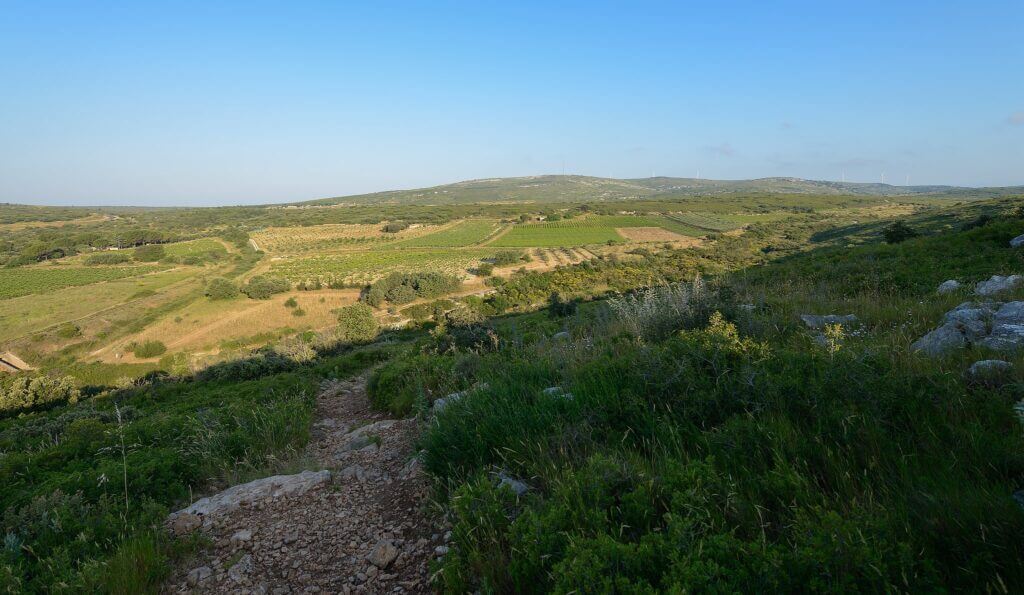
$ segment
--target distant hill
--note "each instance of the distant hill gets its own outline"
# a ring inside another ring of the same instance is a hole
[[[526,177],[478,179],[421,189],[389,191],[368,194],[320,199],[293,204],[304,205],[376,204],[440,204],[610,201],[645,198],[664,198],[732,194],[797,194],[887,196],[943,196],[953,198],[989,198],[1024,193],[1024,186],[979,188],[934,185],[920,186],[896,186],[887,184],[822,181],[783,177],[764,178],[749,180],[719,180],[688,178],[660,177],[637,179],[618,179],[571,175],[547,175]]]

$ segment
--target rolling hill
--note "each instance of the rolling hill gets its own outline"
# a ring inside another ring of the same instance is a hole
[[[387,204],[421,204],[425,205],[491,203],[572,202],[590,201],[601,202],[632,199],[686,197],[737,194],[797,194],[885,196],[929,196],[959,198],[991,198],[1024,192],[1024,186],[980,188],[935,185],[913,186],[897,186],[886,184],[805,180],[799,178],[777,177],[748,180],[717,180],[690,178],[658,177],[638,179],[619,179],[571,175],[546,175],[542,176],[479,179],[420,189],[386,191],[359,195],[326,198],[296,203],[300,206]]]

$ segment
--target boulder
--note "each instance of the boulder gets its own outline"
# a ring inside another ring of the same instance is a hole
[[[497,476],[499,481],[498,484],[499,488],[502,486],[508,486],[516,496],[521,496],[529,490],[529,486],[524,482],[508,475],[504,472],[499,472]]]
[[[1024,301],[1003,303],[985,302],[964,302],[945,314],[943,324],[927,334],[913,344],[912,349],[933,356],[942,354],[953,349],[973,345],[999,351],[1013,351],[1024,347]]]
[[[993,275],[990,279],[978,283],[975,288],[975,294],[983,296],[991,296],[996,294],[1014,289],[1024,282],[1024,276],[1018,275],[1001,276],[997,275]]]
[[[960,282],[954,279],[950,279],[940,284],[937,289],[937,293],[942,294],[946,294],[954,292],[959,290],[962,286]]]
[[[570,338],[570,334],[566,331],[560,331],[562,332],[555,333],[552,337],[553,340],[558,341],[568,341]]]
[[[987,336],[978,340],[977,345],[999,351],[1014,351],[1024,347],[1024,301],[1003,303],[991,318],[991,329]]]
[[[177,536],[184,536],[202,527],[203,525],[203,520],[199,515],[190,513],[181,512],[169,517],[168,526],[171,533]]]
[[[448,394],[444,397],[436,399],[432,404],[432,406],[435,412],[439,412],[449,405],[460,400],[466,396],[476,391],[485,390],[490,386],[486,383],[482,383],[478,385],[466,390]]]
[[[330,481],[331,475],[330,470],[317,471],[306,471],[293,475],[280,475],[260,479],[244,484],[237,485],[212,496],[200,499],[188,507],[168,516],[168,525],[173,529],[183,526],[209,526],[213,521],[213,517],[222,516],[237,509],[243,505],[301,495]]]
[[[820,315],[802,314],[799,318],[811,329],[819,329],[823,328],[827,325],[838,324],[845,326],[850,326],[855,324],[859,321],[856,316],[852,314],[842,315],[828,314],[830,315]]]
[[[191,586],[197,586],[212,576],[214,571],[208,566],[201,566],[188,572],[186,579],[187,584]]]
[[[1010,246],[1014,248],[1018,248],[1019,247],[1024,246],[1024,235],[1020,235],[1010,240]]]
[[[1001,360],[990,359],[978,361],[971,365],[968,371],[968,375],[973,381],[986,384],[998,384],[1007,379],[1013,368],[1011,363]]]
[[[929,332],[911,345],[911,350],[923,353],[930,356],[937,356],[957,348],[965,347],[968,343],[966,336],[956,325],[947,323]]]
[[[546,396],[558,398],[566,400],[571,400],[575,397],[571,393],[566,391],[560,386],[552,386],[554,387],[549,387],[542,390],[542,394]]]
[[[366,558],[369,562],[378,568],[383,570],[392,564],[399,554],[399,550],[388,540],[381,540],[374,548]]]
[[[242,583],[246,581],[253,570],[253,560],[251,554],[246,554],[233,565],[232,565],[228,571],[229,578],[235,582]]]
[[[230,542],[238,544],[250,541],[252,538],[252,531],[248,529],[243,529],[234,533],[230,538]]]

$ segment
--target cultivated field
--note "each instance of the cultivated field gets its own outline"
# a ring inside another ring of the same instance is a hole
[[[0,299],[4,299],[28,295],[45,293],[66,288],[108,281],[150,273],[167,267],[152,266],[80,267],[47,266],[49,267],[25,267],[13,269],[0,269]]]
[[[501,224],[493,220],[478,220],[474,219],[460,222],[445,229],[415,238],[399,242],[395,245],[402,247],[461,247],[475,245],[482,243],[490,237],[499,232],[502,228]]]
[[[302,253],[307,252],[324,252],[357,249],[371,249],[381,245],[426,235],[439,230],[443,226],[417,225],[396,233],[386,233],[382,231],[383,224],[324,224],[311,226],[291,227],[272,227],[252,234],[252,238],[259,249],[270,254]]]

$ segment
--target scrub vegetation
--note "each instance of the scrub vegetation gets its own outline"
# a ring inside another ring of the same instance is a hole
[[[431,575],[439,592],[1010,592],[1024,582],[1024,511],[1014,495],[1024,488],[1024,446],[1019,408],[1024,396],[1024,353],[964,349],[931,359],[909,348],[988,277],[1021,273],[1022,252],[1009,241],[1024,233],[1024,196],[915,194],[736,192],[713,196],[673,193],[671,180],[602,185],[601,200],[567,182],[549,184],[547,200],[535,200],[535,190],[491,181],[490,194],[474,184],[399,202],[372,194],[337,208],[326,201],[298,206],[209,209],[56,209],[0,206],[4,268],[0,269],[0,355],[15,353],[30,369],[0,375],[0,590],[29,593],[159,591],[172,566],[204,544],[171,536],[162,525],[167,513],[221,487],[291,468],[309,439],[320,383],[366,373],[370,402],[381,412],[420,419],[418,451],[434,488],[432,500],[451,522],[452,541]],[[995,357],[1014,365],[1000,382],[978,381],[966,371],[976,361]],[[616,230],[655,228],[702,242],[632,241]],[[854,314],[857,321],[808,330],[801,314]],[[937,285],[956,278],[963,288],[940,294]],[[1019,286],[997,299],[1024,299]]]

